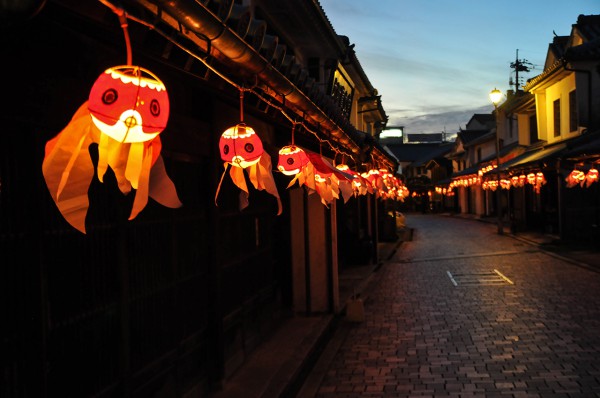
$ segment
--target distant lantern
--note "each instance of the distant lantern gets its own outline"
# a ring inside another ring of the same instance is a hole
[[[259,162],[260,158],[264,151],[261,140],[252,128],[247,126],[243,123],[239,123],[225,131],[221,136],[219,146],[222,160],[236,167],[242,168],[246,168]]]
[[[541,185],[546,183],[545,177],[543,173],[544,172],[537,172],[536,175],[536,184]]]
[[[598,181],[599,175],[598,170],[594,168],[590,168],[585,178],[586,180],[585,184],[587,188],[588,187],[593,183]]]
[[[571,188],[577,185],[583,185],[583,181],[585,180],[585,174],[583,171],[575,169],[565,178],[567,188]]]
[[[290,145],[281,148],[279,152],[278,165],[278,169],[282,174],[289,175],[293,175],[297,174],[308,164],[309,160],[305,152],[300,148],[294,145]]]
[[[527,182],[532,185],[534,185],[536,181],[536,178],[534,173],[529,173],[527,176]]]
[[[156,76],[146,69],[136,66],[116,66],[108,69],[96,80],[90,92],[88,106],[93,122],[99,130],[118,142],[125,143],[145,142],[150,141],[165,129],[169,115],[169,99],[165,86]]]
[[[514,187],[518,187],[519,185],[519,177],[517,176],[513,176],[511,179],[512,186]]]

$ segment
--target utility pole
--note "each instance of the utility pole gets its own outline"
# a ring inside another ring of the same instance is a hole
[[[515,88],[515,93],[519,91],[521,86],[519,78],[519,72],[530,72],[530,67],[534,67],[532,63],[525,59],[519,59],[518,54],[518,48],[516,51],[516,57],[515,62],[511,62],[510,67],[515,70],[515,80],[514,84]],[[513,85],[513,82],[509,82],[510,85]]]

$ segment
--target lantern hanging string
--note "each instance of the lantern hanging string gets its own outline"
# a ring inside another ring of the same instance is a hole
[[[214,73],[229,84],[242,92],[247,91],[251,92],[268,105],[276,109],[287,119],[293,124],[298,124],[303,127],[306,131],[312,134],[318,140],[320,145],[326,142],[333,152],[346,155],[351,159],[355,160],[353,155],[338,148],[340,144],[337,142],[333,143],[330,139],[322,139],[316,131],[311,129],[304,121],[300,122],[295,122],[282,107],[273,103],[270,99],[266,98],[253,88],[245,88],[228,78],[220,72],[205,59],[175,40],[169,35],[157,28],[155,24],[151,23],[127,13],[122,9],[114,5],[109,0],[98,0],[103,4],[108,7],[119,16],[136,22],[153,30],[165,39],[170,42],[189,55],[199,61],[209,70]],[[130,46],[129,37],[127,34],[126,43],[128,47],[128,53],[130,53]],[[206,37],[207,45],[210,49],[210,40]],[[126,22],[124,30],[127,26]],[[130,57],[128,54],[128,62]],[[123,28],[123,23],[120,24]]]
[[[103,4],[110,8],[119,18],[120,25],[123,31],[126,49],[126,53],[127,57],[126,64],[128,65],[132,65],[132,51],[130,38],[128,30],[128,23],[127,19],[130,18],[122,8],[120,8],[105,0],[98,0]]]

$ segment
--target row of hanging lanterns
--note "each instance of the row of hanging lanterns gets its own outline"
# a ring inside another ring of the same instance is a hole
[[[541,187],[547,182],[543,173],[539,171],[535,173],[522,174],[517,176],[513,176],[509,179],[500,179],[499,184],[502,189],[506,189],[523,187],[526,184],[532,185],[536,193],[540,193]],[[587,172],[575,168],[565,179],[567,189],[579,186],[588,188],[593,183],[598,182],[599,176],[599,172],[595,167],[591,167]],[[471,176],[454,180],[450,184],[448,189],[450,190],[455,187],[467,187],[475,185],[481,185],[482,189],[494,191],[498,188],[498,181],[492,179],[482,182],[480,178]],[[485,174],[494,168],[493,166],[489,166],[485,171],[480,170],[479,175]],[[436,192],[442,193],[441,187],[436,187]]]
[[[539,193],[542,185],[547,184],[543,172],[530,173],[526,175],[522,174],[518,176],[514,176],[509,179],[503,178],[499,181],[494,179],[484,180],[480,176],[488,172],[496,167],[491,166],[486,171],[478,173],[478,176],[472,175],[459,178],[452,181],[448,187],[448,191],[452,191],[455,187],[463,187],[480,186],[485,190],[495,191],[499,185],[502,189],[506,189],[522,187],[527,183],[534,187],[535,192]],[[441,186],[438,194],[443,192]]]
[[[587,173],[583,171],[578,169],[574,169],[565,179],[567,188],[572,188],[576,186],[584,187],[588,188],[592,184],[598,181],[599,175],[598,171],[595,167],[591,167]]]
[[[501,189],[508,190],[512,188],[518,188],[523,187],[527,184],[532,185],[535,192],[540,193],[541,188],[546,182],[544,174],[540,171],[534,173],[522,174],[513,176],[510,178],[502,178],[499,182],[496,180],[490,180],[484,181],[481,185],[482,189],[494,191],[497,189],[499,184]]]
[[[452,187],[446,187],[436,186],[435,188],[435,192],[440,195],[449,196],[454,196],[454,191]]]
[[[85,221],[89,205],[88,190],[95,173],[100,182],[104,182],[104,177],[109,167],[114,173],[120,191],[126,195],[136,190],[129,220],[134,219],[146,206],[149,196],[166,207],[175,208],[182,206],[173,183],[167,175],[160,153],[162,146],[159,135],[165,129],[169,116],[169,97],[165,86],[159,78],[147,69],[132,64],[131,50],[125,13],[115,7],[114,12],[119,16],[125,37],[127,52],[127,64],[106,69],[93,84],[87,101],[81,105],[65,128],[46,143],[42,171],[51,196],[65,220],[82,233],[86,233]],[[376,194],[380,198],[402,200],[409,194],[401,181],[386,170],[373,169],[361,174],[351,171],[344,163],[335,167],[319,154],[305,151],[294,144],[292,131],[292,144],[280,149],[277,170],[286,175],[294,176],[288,188],[296,182],[319,195],[323,204],[327,205],[342,195],[346,202],[352,195]],[[244,172],[256,190],[264,190],[277,198],[279,215],[282,211],[281,202],[273,176],[271,159],[255,131],[244,123],[243,102],[245,89],[240,88],[240,122],[221,134],[219,148],[225,168],[215,196],[215,204],[224,177],[228,170],[233,183],[242,190],[242,208],[248,205],[249,192]],[[95,168],[89,153],[89,146],[98,144],[98,162]]]
[[[449,184],[449,188],[452,189],[456,187],[468,187],[481,184],[481,177],[472,175],[471,176],[467,176],[459,178],[454,180]]]
[[[287,188],[297,185],[307,188],[310,193],[316,192],[327,207],[333,200],[343,198],[345,203],[353,196],[373,194],[382,199],[404,200],[408,192],[399,179],[387,170],[374,168],[362,174],[353,171],[344,163],[335,166],[321,155],[302,148],[294,144],[294,135],[296,123],[292,123],[292,143],[279,149],[277,169],[282,174],[293,177]],[[279,207],[278,214],[281,214],[281,202],[273,179],[270,156],[265,152],[259,137],[252,128],[243,123],[243,89],[240,89],[240,123],[228,129],[221,135],[219,145],[220,152],[225,168],[224,175],[229,167],[231,179],[247,196],[249,192],[245,182],[243,170],[247,170],[249,179],[257,190],[264,189],[277,198]],[[222,177],[214,199],[216,203],[223,177]],[[246,201],[242,207],[248,206]]]

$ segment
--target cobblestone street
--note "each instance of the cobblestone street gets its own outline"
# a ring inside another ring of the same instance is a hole
[[[324,398],[359,397],[589,397],[600,395],[600,274],[546,253],[537,247],[507,236],[498,235],[495,225],[445,216],[412,214],[407,216],[406,225],[414,229],[413,240],[405,243],[379,270],[365,301],[365,322],[353,323],[343,320],[299,395]]]

